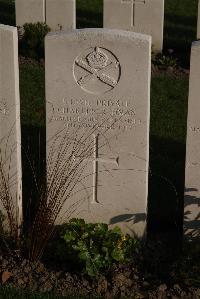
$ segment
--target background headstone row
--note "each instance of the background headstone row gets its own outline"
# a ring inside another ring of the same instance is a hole
[[[74,0],[19,0],[15,0],[16,16],[16,26],[20,27],[27,23],[33,23],[42,22],[47,24],[53,31],[70,29],[74,29],[76,26],[76,1]]]
[[[103,12],[104,28],[110,28],[128,30],[140,33],[148,34],[152,36],[153,42],[152,47],[154,52],[162,52],[163,42],[164,5],[164,0],[104,0],[104,10]],[[27,23],[45,22],[50,27],[52,31],[71,29],[76,27],[76,1],[74,0],[16,0],[16,26],[22,26]]]
[[[152,36],[152,48],[153,52],[161,52],[163,47],[164,8],[164,0],[104,0],[103,18],[104,28],[110,28],[134,31],[140,33],[148,34]],[[44,22],[50,27],[52,31],[72,29],[76,29],[76,0],[15,0],[16,6],[16,26],[22,26],[26,23]],[[200,38],[200,1],[199,1],[197,33],[197,38]]]

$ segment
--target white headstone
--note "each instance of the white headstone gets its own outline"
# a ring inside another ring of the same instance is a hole
[[[86,29],[46,35],[46,89],[47,111],[47,140],[48,164],[52,170],[48,180],[48,188],[53,189],[57,197],[67,176],[69,183],[64,191],[66,203],[63,212],[67,211],[68,216],[83,218],[89,222],[104,222],[113,225],[120,225],[126,232],[140,236],[144,235],[146,224],[148,181],[149,140],[150,81],[151,55],[151,37],[126,31],[105,29]],[[68,191],[74,183],[76,186],[67,198]],[[74,209],[73,213],[69,213],[69,208]]]
[[[75,29],[76,25],[76,1],[74,0],[46,0],[46,21],[47,25],[51,28],[52,31],[64,30],[71,29]]]
[[[200,112],[199,114],[200,108],[200,41],[193,43],[192,47],[191,56],[190,79],[189,95],[188,112],[187,137],[186,169],[185,186],[184,218],[184,229],[185,235],[192,239],[196,237],[200,237]]]
[[[197,28],[197,39],[200,39],[200,0],[199,0],[198,5],[198,13]]]
[[[41,22],[45,23],[45,0],[15,0],[16,20],[16,26],[22,27],[25,23],[34,23]]]
[[[164,0],[104,0],[104,28],[110,28],[128,30],[145,34],[148,34],[152,36],[152,48],[154,52],[161,52],[163,45],[163,37],[164,15]]]
[[[22,198],[21,181],[22,177],[21,164],[21,142],[20,119],[19,81],[18,56],[18,45],[17,28],[3,25],[0,25],[0,161],[1,159],[0,168],[0,184],[1,188],[0,203],[0,209],[5,215],[5,207],[10,201],[12,209],[12,215],[19,227],[21,225],[22,217]],[[6,192],[5,190],[8,190],[10,200],[6,203],[6,197],[8,200],[8,195],[4,196]],[[2,188],[4,178],[7,186],[8,187]]]

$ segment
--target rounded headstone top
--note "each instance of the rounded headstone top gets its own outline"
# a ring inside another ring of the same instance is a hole
[[[142,34],[124,30],[111,29],[99,28],[89,28],[85,29],[79,29],[71,30],[56,32],[51,32],[47,34],[46,38],[49,39],[65,38],[72,39],[77,39],[84,40],[86,35],[88,39],[90,36],[93,40],[94,37],[101,38],[108,36],[110,40],[124,39],[127,41],[136,41],[152,43],[151,42],[152,39],[150,35]]]

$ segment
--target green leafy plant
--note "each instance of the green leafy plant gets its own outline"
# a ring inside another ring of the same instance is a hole
[[[124,264],[130,262],[133,257],[133,254],[138,244],[138,240],[136,238],[132,238],[127,234],[123,235],[119,227],[115,227],[114,229],[109,229],[107,224],[98,223],[96,224],[87,223],[82,219],[71,219],[68,224],[64,225],[63,229],[60,235],[62,240],[64,241],[63,246],[58,247],[59,249],[58,253],[65,257],[76,264],[79,263],[84,268],[86,273],[90,276],[97,276],[100,272],[109,270],[116,264]]]
[[[154,64],[155,64],[162,68],[166,68],[171,67],[175,68],[177,65],[177,58],[176,58],[171,55],[166,55],[158,54],[158,56],[157,54],[153,60]]]
[[[50,30],[50,29],[45,23],[41,23],[37,22],[39,23],[28,23],[24,24],[23,29],[23,35],[20,44],[20,51],[23,56],[38,60],[44,58],[44,39],[46,35]]]

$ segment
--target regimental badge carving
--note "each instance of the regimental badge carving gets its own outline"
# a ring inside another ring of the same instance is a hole
[[[121,73],[121,67],[119,62],[115,55],[108,50],[100,47],[96,47],[94,48],[90,48],[85,51],[76,58],[74,64],[74,77],[77,84],[85,91],[89,93],[98,95],[103,94],[113,89],[118,83],[120,79]]]

